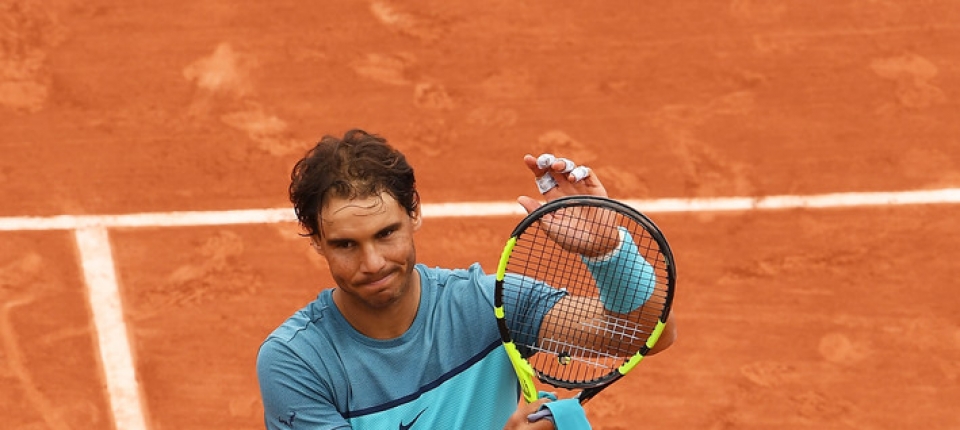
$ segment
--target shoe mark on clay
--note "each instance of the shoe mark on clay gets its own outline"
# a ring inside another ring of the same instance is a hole
[[[374,53],[368,53],[364,58],[351,64],[352,69],[360,76],[382,83],[397,86],[412,85],[414,81],[416,59],[412,54],[404,53],[399,53],[391,55]]]
[[[519,69],[502,69],[483,79],[480,84],[480,88],[487,97],[494,99],[504,99],[509,100],[524,99],[528,99],[534,95],[536,91],[536,85],[534,77],[527,70]]]
[[[757,361],[740,367],[740,372],[747,380],[760,387],[776,387],[785,385],[802,380],[803,378],[794,366],[785,363],[770,361]]]
[[[352,65],[355,72],[359,75],[375,81],[392,85],[414,85],[413,101],[417,107],[434,110],[449,110],[453,108],[453,101],[446,89],[441,83],[416,78],[415,70],[416,58],[407,52],[390,55],[372,53]],[[435,17],[426,17],[403,10],[402,6],[388,1],[377,0],[370,3],[370,12],[381,24],[402,35],[412,37],[424,42],[433,42],[444,36],[447,25]]]
[[[850,420],[857,418],[853,416],[857,411],[856,406],[852,403],[843,399],[832,397],[819,391],[807,390],[791,397],[790,399],[795,406],[793,409],[797,415],[804,418],[813,419],[822,424],[829,422],[842,421],[848,424],[854,424]],[[851,429],[859,427],[854,425],[850,425]]]
[[[435,42],[445,36],[448,32],[449,22],[437,16],[426,16],[407,11],[395,2],[377,0],[370,3],[370,10],[374,17],[384,25],[402,35],[414,38],[422,42]]]
[[[200,58],[183,68],[182,74],[185,79],[196,87],[196,92],[187,111],[189,117],[202,118],[207,117],[224,103],[234,103],[242,100],[254,92],[250,73],[255,64],[254,59],[236,52],[229,43],[220,43],[210,55]]]
[[[36,112],[41,110],[49,97],[51,81],[50,73],[47,63],[47,50],[59,44],[64,38],[66,31],[59,21],[55,12],[48,2],[13,0],[0,3],[0,105],[22,112]]]
[[[488,99],[495,102],[475,107],[468,112],[466,118],[467,123],[485,128],[498,129],[515,126],[519,122],[520,114],[516,109],[504,106],[497,101],[530,98],[536,91],[534,81],[529,72],[521,69],[502,69],[484,78],[480,83],[478,88],[482,94],[481,100]]]
[[[844,365],[853,365],[863,361],[873,354],[870,348],[860,342],[856,342],[852,340],[845,333],[829,333],[821,337],[818,346],[818,352],[827,362]]]
[[[481,101],[485,98],[494,101],[524,99],[532,97],[536,91],[534,81],[529,72],[521,69],[502,69],[484,78],[480,83],[478,88],[482,93]],[[501,106],[498,102],[475,107],[467,114],[467,123],[487,128],[498,128],[515,126],[519,120],[519,114],[517,110]]]
[[[444,86],[442,84],[433,82],[419,82],[414,87],[414,105],[418,107],[431,110],[448,111],[454,107],[454,102]]]
[[[257,143],[259,149],[274,156],[282,156],[302,153],[308,149],[308,142],[294,137],[286,122],[278,117],[266,111],[258,102],[246,102],[246,109],[221,115],[220,120],[232,128],[245,132],[251,140]]]
[[[238,52],[228,43],[220,43],[211,55],[198,59],[184,68],[183,75],[186,80],[195,84],[200,91],[199,98],[195,103],[201,103],[210,99],[222,97],[233,99],[241,99],[253,93],[253,87],[250,72],[256,66],[256,61],[251,57]],[[197,109],[204,106],[196,106]]]
[[[229,43],[220,43],[211,55],[200,59],[187,66],[183,71],[184,78],[195,84],[198,92],[188,111],[191,116],[198,117],[209,116],[219,104],[240,109],[219,115],[220,121],[233,129],[246,133],[259,149],[274,156],[283,156],[304,151],[308,146],[306,142],[294,138],[286,122],[269,112],[259,103],[252,99],[255,92],[251,77],[251,70],[256,67],[256,59],[238,52]]]
[[[444,153],[452,143],[458,141],[458,135],[446,122],[443,118],[426,118],[411,123],[397,141],[403,141],[408,150],[429,157],[436,157]]]
[[[932,83],[939,73],[938,67],[931,60],[915,54],[907,54],[902,56],[874,59],[869,66],[875,74],[882,79],[892,81],[895,86],[893,95],[897,104],[887,103],[878,108],[878,112],[882,113],[894,110],[897,105],[904,108],[915,110],[920,110],[944,103],[948,100],[943,91]]]
[[[361,60],[354,62],[351,66],[355,73],[365,78],[381,83],[396,86],[413,86],[413,104],[419,108],[440,111],[448,111],[454,108],[455,102],[443,84],[431,79],[419,77],[416,68],[417,58],[411,54],[405,53],[389,54],[369,53]]]

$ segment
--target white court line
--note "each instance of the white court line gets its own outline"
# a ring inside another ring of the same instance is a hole
[[[75,235],[99,345],[99,349],[109,397],[109,402],[116,428],[122,430],[145,430],[146,426],[132,352],[130,347],[108,233],[103,227],[77,229]]]
[[[0,217],[0,231],[49,230],[74,230],[97,332],[100,353],[116,428],[124,430],[147,430],[132,352],[127,333],[108,232],[109,228],[179,227],[209,225],[258,224],[296,221],[291,208],[271,208],[246,210],[161,212],[117,215],[64,215],[44,217]],[[871,206],[883,205],[960,204],[960,187],[934,190],[866,193],[841,193],[807,196],[786,196],[674,199],[622,200],[645,213],[666,212],[709,212]],[[516,202],[488,202],[423,204],[424,217],[478,217],[523,215],[524,211]]]
[[[833,208],[867,206],[911,205],[936,204],[960,204],[960,187],[943,189],[894,192],[839,193],[805,196],[786,195],[759,197],[732,197],[681,199],[675,198],[636,200],[622,200],[644,213],[671,212],[712,212],[791,209],[802,208]],[[0,218],[0,231],[47,230],[70,230],[97,227],[105,228],[176,227],[209,225],[258,224],[296,221],[291,208],[269,208],[244,210],[162,212],[113,215],[63,215],[43,217],[10,217]],[[423,205],[423,217],[478,217],[524,215],[523,210],[516,202],[504,202],[443,203]]]

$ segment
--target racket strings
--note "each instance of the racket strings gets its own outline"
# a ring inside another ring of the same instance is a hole
[[[643,347],[656,326],[669,299],[665,283],[667,278],[667,263],[657,243],[641,225],[631,218],[609,209],[592,208],[566,208],[556,212],[549,222],[567,221],[564,228],[555,229],[549,233],[538,224],[533,224],[519,235],[507,265],[507,272],[518,275],[507,279],[521,284],[515,291],[545,285],[565,291],[570,296],[563,308],[565,312],[552,312],[549,325],[546,319],[542,325],[526,321],[517,321],[511,328],[511,336],[527,352],[531,364],[538,372],[551,378],[576,383],[593,381],[614,371]],[[646,280],[639,288],[632,286],[621,293],[627,295],[620,299],[643,302],[639,307],[628,314],[618,314],[607,311],[599,299],[597,281],[580,253],[567,250],[556,243],[562,238],[567,248],[586,250],[596,246],[593,233],[604,229],[619,229],[621,234],[630,237],[640,255],[649,265],[645,272],[630,260],[618,261],[612,269],[627,278]],[[504,297],[505,302],[522,300],[519,294],[515,297]],[[628,294],[639,294],[645,298],[641,300]]]

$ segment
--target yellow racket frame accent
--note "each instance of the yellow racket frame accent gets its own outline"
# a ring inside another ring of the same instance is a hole
[[[626,374],[642,361],[645,356],[643,352],[638,352],[625,363],[619,367],[617,371],[622,375]],[[648,350],[653,348],[661,335],[666,325],[664,321],[658,321],[657,324],[645,344]]]
[[[528,403],[536,401],[539,395],[538,391],[535,385],[536,372],[529,363],[523,358],[516,345],[512,341],[508,341],[503,344],[505,350],[516,373],[520,384],[523,397]],[[505,276],[507,264],[512,251],[516,244],[517,238],[512,236],[507,242],[501,255],[496,275],[497,280],[502,281]],[[495,316],[500,320],[505,319],[505,312],[502,306],[494,307]]]

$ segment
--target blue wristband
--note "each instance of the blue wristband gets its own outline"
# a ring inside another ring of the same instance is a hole
[[[587,419],[585,412],[579,400],[575,398],[570,398],[546,403],[541,407],[547,409],[551,412],[556,430],[592,430],[591,425]]]
[[[652,266],[642,256],[632,238],[623,227],[619,227],[620,242],[617,247],[607,255],[596,258],[581,257],[597,283],[600,299],[606,309],[612,312],[625,314],[634,311],[645,303],[649,299],[656,287],[656,275]]]

